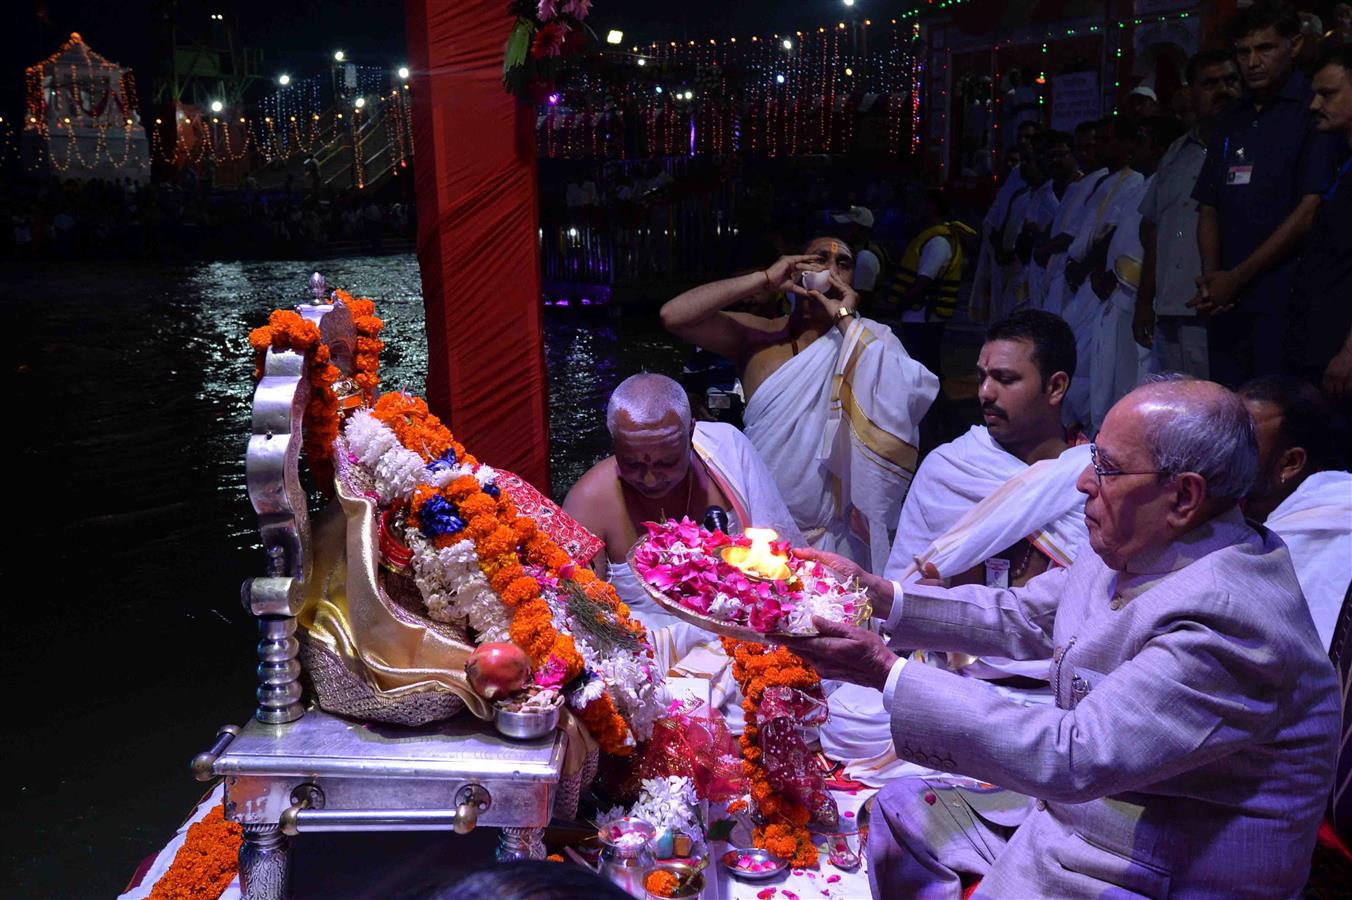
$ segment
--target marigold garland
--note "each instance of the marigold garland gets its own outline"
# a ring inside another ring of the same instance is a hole
[[[543,577],[577,583],[591,600],[610,610],[622,626],[639,637],[646,635],[642,624],[630,618],[627,606],[620,601],[612,586],[585,568],[573,568],[571,558],[527,517],[519,516],[513,502],[505,493],[493,498],[473,475],[461,475],[439,490],[426,484],[416,488],[411,499],[407,519],[412,526],[421,526],[420,513],[436,497],[452,502],[465,524],[462,530],[437,536],[437,542],[448,546],[467,537],[474,543],[481,570],[512,615],[509,631],[512,641],[525,651],[536,668],[541,668],[555,656],[565,665],[565,682],[582,674],[585,664],[572,637],[555,629],[551,608],[542,595],[540,581],[525,571],[527,566],[545,573]],[[429,463],[443,457],[471,466],[477,462],[430,411],[422,398],[391,392],[378,399],[371,413],[395,434],[405,448],[421,455]],[[630,729],[608,693],[603,693],[575,712],[605,752],[627,756],[633,749]]]
[[[242,827],[237,823],[225,820],[222,805],[216,805],[203,819],[189,827],[185,842],[177,852],[171,865],[151,889],[150,900],[216,900],[227,888],[237,872],[238,855],[242,839]]]
[[[354,358],[353,380],[365,391],[369,403],[375,401],[375,391],[379,384],[379,355],[385,345],[378,337],[384,326],[383,321],[375,315],[375,303],[369,298],[355,298],[348,292],[338,288],[335,292],[336,300],[347,306],[353,316],[357,337]]]
[[[810,665],[783,646],[774,647],[722,637],[723,648],[733,663],[732,672],[744,695],[745,728],[739,742],[743,758],[742,767],[750,785],[750,793],[766,825],[753,829],[753,844],[791,862],[794,867],[812,867],[818,864],[818,852],[807,826],[811,816],[807,807],[781,796],[772,789],[762,762],[757,714],[766,689],[772,687],[787,687],[808,691],[820,688],[820,677]]]
[[[261,379],[267,350],[291,351],[309,355],[309,375],[312,394],[305,411],[303,451],[323,491],[331,484],[331,461],[334,443],[339,431],[339,399],[333,387],[343,377],[341,370],[332,364],[330,347],[323,343],[318,325],[293,310],[279,308],[270,314],[268,324],[252,331],[248,338],[255,353],[255,380]],[[354,362],[353,378],[366,394],[368,403],[373,402],[378,384],[379,352],[384,346],[377,336],[383,328],[383,322],[374,315],[375,303],[368,298],[356,299],[340,289],[336,298],[351,310],[358,336]]]

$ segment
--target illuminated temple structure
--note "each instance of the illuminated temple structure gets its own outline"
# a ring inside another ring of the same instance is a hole
[[[21,146],[24,167],[31,173],[49,174],[58,178],[132,180],[138,183],[148,180],[150,173],[148,140],[140,115],[132,72],[92,50],[76,32],[50,57],[26,69],[27,99]]]

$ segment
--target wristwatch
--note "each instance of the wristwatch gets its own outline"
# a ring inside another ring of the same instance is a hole
[[[833,322],[837,323],[848,317],[858,317],[857,311],[842,304],[833,315]]]

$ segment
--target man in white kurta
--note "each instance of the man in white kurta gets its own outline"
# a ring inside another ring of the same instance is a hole
[[[1051,226],[1052,238],[1045,247],[1035,251],[1034,267],[1038,267],[1038,259],[1044,256],[1047,260],[1040,280],[1042,287],[1037,307],[1061,316],[1065,289],[1066,250],[1081,226],[1087,213],[1087,200],[1102,180],[1110,174],[1106,168],[1100,168],[1084,176],[1069,186],[1062,198]]]
[[[805,254],[782,258],[767,270],[703,285],[670,300],[662,309],[663,323],[676,335],[736,361],[748,399],[744,417],[746,434],[765,462],[808,545],[841,553],[865,564],[882,563],[889,550],[889,536],[914,472],[919,422],[938,391],[938,378],[910,357],[888,327],[857,316],[857,295],[851,286],[853,258],[849,246],[837,239],[819,238],[810,243]],[[797,302],[791,314],[771,320],[725,308],[767,288],[789,291]]]
[[[1246,383],[1239,392],[1256,423],[1259,452],[1259,474],[1246,500],[1246,515],[1276,533],[1286,545],[1324,650],[1329,650],[1342,605],[1352,579],[1352,473],[1347,472],[1352,437],[1322,394],[1310,384],[1290,376],[1267,376]]]
[[[1086,201],[1086,212],[1067,254],[1066,297],[1061,314],[1076,335],[1078,366],[1064,409],[1067,424],[1085,426],[1091,421],[1090,383],[1095,323],[1099,316],[1102,301],[1094,292],[1090,275],[1093,271],[1097,248],[1109,241],[1128,204],[1132,210],[1138,210],[1145,178],[1129,165],[1124,165],[1102,181]]]
[[[1017,244],[1025,225],[1036,208],[1038,192],[1046,182],[1045,174],[1040,170],[1035,159],[1031,158],[1020,165],[1020,169],[1026,188],[1015,195],[1011,202],[1009,214],[999,235],[997,260],[1001,265],[1001,278],[1002,290],[998,303],[992,302],[989,316],[992,320],[1001,318],[1028,300],[1028,289],[1025,264],[1017,252]]]
[[[972,292],[969,302],[969,312],[975,320],[982,321],[989,317],[991,308],[999,302],[1004,293],[1003,268],[996,258],[996,251],[1011,211],[1011,206],[1015,198],[1028,188],[1018,167],[1014,167],[1008,173],[983,220],[973,280]]]
[[[1074,366],[1074,337],[1061,319],[1041,311],[1023,311],[991,326],[978,363],[979,395],[987,423],[930,453],[923,462],[903,508],[884,577],[907,584],[924,574],[967,582],[1017,583],[1051,567],[1069,566],[1084,539],[1083,498],[1074,485],[1087,463],[1088,446],[1074,446],[1062,429],[1060,407]],[[850,684],[834,685],[829,697],[831,716],[819,735],[826,755],[847,762],[847,776],[878,785],[916,768],[896,758],[879,691]],[[980,660],[919,654],[919,658],[971,676],[997,680],[1046,681],[1047,661]],[[1036,697],[1024,693],[1024,702],[1036,702]]]
[[[1005,295],[1003,266],[997,259],[997,249],[1011,214],[1013,201],[1020,195],[1027,192],[1029,187],[1012,154],[1005,159],[1010,166],[1004,182],[998,190],[991,206],[983,220],[971,295],[969,302],[969,313],[975,321],[989,321],[992,316],[998,317],[998,309]],[[1021,161],[1032,157],[1034,136],[1041,130],[1038,122],[1026,121],[1018,125],[1016,149]]]
[[[1048,234],[1059,208],[1061,200],[1056,191],[1057,184],[1051,179],[1047,179],[1034,193],[1026,212],[1021,230],[1021,239],[1035,241]],[[1046,270],[1035,264],[1030,259],[1024,264],[1023,275],[1026,287],[1022,301],[1032,308],[1041,308],[1042,297],[1045,291],[1044,278]]]
[[[1123,191],[1123,204],[1108,246],[1105,271],[1092,273],[1076,300],[1091,304],[1096,297],[1101,301],[1092,322],[1091,351],[1089,361],[1089,414],[1090,434],[1100,425],[1108,410],[1139,383],[1141,377],[1149,371],[1150,352],[1135,342],[1132,327],[1143,252],[1140,234],[1141,218],[1139,203],[1149,186],[1149,180]]]

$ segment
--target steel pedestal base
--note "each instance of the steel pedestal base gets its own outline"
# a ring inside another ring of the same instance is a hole
[[[507,861],[528,859],[543,860],[546,856],[546,849],[543,842],[544,828],[527,828],[505,827],[501,829],[496,859],[500,861]]]

